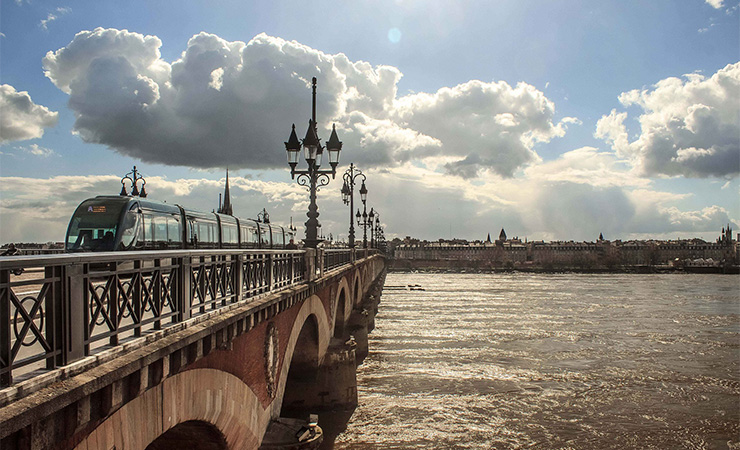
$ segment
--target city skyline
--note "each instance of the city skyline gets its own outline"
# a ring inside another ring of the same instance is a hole
[[[503,1],[493,5],[470,1],[454,6],[441,2],[394,1],[335,5],[322,1],[310,9],[298,2],[224,2],[214,9],[206,2],[180,3],[48,2],[17,0],[0,5],[2,140],[0,155],[0,242],[61,241],[73,210],[83,198],[120,192],[120,178],[135,164],[146,178],[151,198],[207,211],[217,208],[228,166],[234,215],[253,218],[265,207],[275,221],[288,224],[292,216],[302,238],[308,194],[290,179],[284,146],[294,122],[302,137],[310,116],[310,78],[317,76],[319,136],[327,140],[333,122],[344,145],[338,170],[342,174],[352,161],[367,174],[368,206],[378,210],[388,239],[406,236],[480,238],[505,227],[524,239],[591,241],[601,233],[613,239],[699,237],[712,242],[728,222],[736,230],[740,221],[740,82],[738,1],[627,2],[548,4]],[[341,202],[341,175],[319,193],[319,210],[324,234],[346,239],[348,211]]]

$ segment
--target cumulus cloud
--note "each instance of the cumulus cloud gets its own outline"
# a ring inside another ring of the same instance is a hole
[[[636,106],[644,110],[639,119],[642,133],[634,140],[630,141],[626,124],[627,113],[614,111],[598,120],[595,136],[609,142],[620,157],[629,158],[643,174],[695,177],[709,177],[736,176],[740,171],[740,62],[728,65],[708,78],[698,74],[684,75],[685,79],[669,78],[660,81],[649,89],[634,90],[620,94],[619,101],[625,106]]]
[[[557,159],[530,167],[525,170],[525,174],[529,179],[553,182],[564,182],[589,185],[601,188],[616,187],[646,187],[650,184],[649,180],[639,176],[627,167],[625,161],[619,159],[613,153],[600,151],[593,147],[583,147],[562,154]]]
[[[392,115],[402,124],[439,139],[444,143],[444,155],[460,157],[446,166],[450,172],[465,177],[473,176],[481,169],[491,169],[500,175],[511,176],[516,169],[539,159],[532,146],[538,142],[546,142],[565,133],[565,124],[573,121],[570,117],[557,124],[554,123],[554,104],[535,88],[525,83],[520,83],[514,88],[504,82],[488,83],[475,80],[450,88],[442,88],[433,94],[421,93],[409,95],[398,99]]]
[[[58,113],[54,112],[43,106],[35,104],[28,93],[24,91],[19,92],[12,86],[5,84],[0,86],[0,123],[0,143],[40,138],[44,132],[44,128],[56,126],[58,119]]]
[[[472,81],[433,92],[398,96],[397,87],[402,74],[394,67],[351,61],[343,54],[330,55],[301,44],[262,34],[247,42],[229,42],[206,32],[192,37],[181,57],[172,63],[162,60],[159,52],[162,42],[156,37],[120,30],[100,28],[78,33],[68,45],[44,57],[45,75],[70,97],[69,104],[76,116],[75,130],[85,141],[104,144],[119,152],[146,161],[203,168],[224,166],[259,169],[283,167],[285,159],[283,144],[290,132],[290,124],[296,122],[299,135],[304,135],[310,113],[310,77],[318,77],[317,109],[320,136],[327,138],[333,121],[344,143],[344,157],[367,166],[401,164],[412,159],[448,158],[447,171],[468,177],[484,169],[509,177],[516,169],[539,160],[533,146],[564,134],[566,125],[577,121],[571,117],[556,122],[554,104],[535,88],[523,82],[513,87],[504,82]]]
[[[629,226],[631,235],[642,238],[653,237],[657,234],[661,235],[691,237],[700,234],[712,236],[719,235],[719,230],[728,223],[737,228],[736,222],[738,218],[733,218],[728,210],[718,205],[711,205],[698,210],[683,211],[671,203],[689,196],[687,195],[651,191],[644,189],[637,189],[628,194],[636,209],[636,214],[631,220]]]

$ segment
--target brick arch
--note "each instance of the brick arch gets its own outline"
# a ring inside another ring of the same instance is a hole
[[[354,271],[352,278],[353,278],[352,291],[351,289],[353,305],[356,307],[360,305],[362,301],[363,291],[363,284],[359,269]]]
[[[333,311],[333,317],[330,318],[331,324],[332,336],[338,319],[344,323],[346,323],[352,310],[352,304],[350,294],[350,288],[346,277],[342,277],[338,285],[335,296],[331,299],[332,303],[331,311]],[[339,311],[339,304],[342,293],[344,296],[344,309],[343,307],[344,316],[340,318],[338,317]]]
[[[266,428],[271,416],[262,407],[259,400],[252,390],[236,376],[219,370],[202,368],[184,371],[166,379],[160,384],[124,405],[101,424],[83,441],[75,448],[81,450],[108,450],[114,447],[135,450],[143,450],[160,436],[178,424],[190,421],[201,421],[212,425],[224,435],[229,448],[257,449],[262,433]]]
[[[312,316],[316,321],[318,336],[318,357],[319,365],[322,363],[328,347],[332,331],[331,325],[324,305],[318,296],[314,295],[305,300],[293,323],[293,324],[281,366],[278,385],[278,392],[275,399],[270,405],[272,417],[279,417],[291,362],[298,342],[298,339],[306,321]]]
[[[280,370],[277,396],[266,409],[251,388],[238,377],[225,371],[208,368],[196,368],[183,371],[165,379],[159,384],[127,403],[111,415],[84,439],[75,449],[80,450],[108,450],[114,447],[135,450],[143,450],[160,436],[178,424],[190,421],[200,421],[210,424],[223,433],[229,448],[256,449],[271,418],[279,416],[291,361],[303,326],[309,320],[315,320],[318,337],[318,362],[323,361],[331,334],[331,329],[325,308],[319,297],[314,295],[303,303],[293,323]]]

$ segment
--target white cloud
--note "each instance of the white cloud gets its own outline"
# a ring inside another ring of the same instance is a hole
[[[636,213],[629,223],[629,234],[637,238],[644,238],[661,236],[681,236],[688,238],[701,234],[705,236],[719,235],[719,230],[729,223],[736,225],[738,218],[733,218],[728,210],[722,207],[715,205],[705,207],[700,210],[682,210],[671,203],[688,197],[688,195],[675,194],[666,192],[657,192],[645,189],[638,189],[627,194],[636,208]]]
[[[707,4],[711,5],[713,8],[717,9],[721,9],[723,6],[723,0],[705,0]]]
[[[56,126],[58,119],[58,113],[54,112],[43,106],[35,104],[28,93],[24,91],[17,92],[13,86],[5,84],[0,86],[0,123],[0,143],[38,138],[42,136],[45,128]]]
[[[37,144],[32,144],[27,147],[23,147],[19,148],[24,152],[36,156],[46,158],[53,156],[58,154],[56,152],[48,148],[42,147]]]
[[[727,66],[708,78],[696,73],[685,75],[686,81],[676,78],[668,78],[660,81],[650,89],[634,90],[620,94],[619,99],[624,106],[639,106],[644,112],[639,118],[641,133],[635,140],[629,141],[626,123],[627,113],[614,111],[598,120],[595,136],[609,142],[620,157],[629,158],[644,175],[682,175],[687,177],[736,176],[740,171],[740,62]]]
[[[418,93],[398,98],[397,87],[402,74],[394,67],[351,61],[343,54],[329,55],[301,44],[261,34],[248,42],[230,42],[205,32],[192,37],[180,59],[170,64],[160,59],[160,39],[118,29],[99,29],[78,33],[69,45],[44,57],[46,76],[71,97],[69,103],[76,115],[75,130],[85,141],[104,144],[122,153],[150,162],[199,167],[273,168],[286,166],[282,142],[288,139],[291,123],[296,122],[298,135],[304,135],[310,113],[310,78],[318,76],[317,110],[321,137],[327,138],[334,121],[344,143],[344,159],[367,165],[399,165],[406,161],[448,157],[447,171],[473,177],[483,168],[508,177],[520,167],[540,160],[533,146],[563,135],[568,123],[579,123],[572,117],[556,123],[554,104],[535,88],[523,82],[513,87],[504,82],[471,81],[430,94]]]
[[[650,184],[649,180],[639,176],[627,168],[625,162],[617,158],[613,153],[601,152],[592,147],[585,147],[561,154],[557,159],[525,169],[525,176],[530,179],[553,182],[564,182],[589,185],[600,188],[619,187],[646,187]]]
[[[518,83],[515,88],[502,81],[488,83],[475,80],[450,88],[442,88],[433,94],[421,93],[409,95],[398,99],[391,114],[399,123],[442,141],[444,156],[457,156],[456,160],[446,165],[449,172],[466,177],[473,177],[483,168],[504,176],[511,176],[515,170],[540,159],[532,147],[539,142],[549,142],[552,138],[564,135],[566,124],[575,122],[573,118],[567,118],[559,123],[554,123],[554,104],[535,88],[525,83]]]
[[[48,24],[56,20],[61,16],[67,14],[71,12],[71,8],[67,7],[58,7],[54,12],[48,13],[47,18],[40,21],[39,26],[46,31],[48,31]]]

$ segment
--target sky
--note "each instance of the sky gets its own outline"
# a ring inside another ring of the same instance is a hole
[[[336,178],[320,190],[318,201],[323,234],[347,238],[351,213],[341,200],[342,175],[352,162],[367,176],[368,208],[377,211],[387,237],[486,239],[504,228],[508,236],[539,240],[594,241],[601,232],[607,240],[698,238],[713,241],[727,223],[740,230],[740,7],[737,0],[632,1],[438,0],[270,1],[69,1],[9,0],[0,3],[0,243],[62,241],[73,209],[87,197],[119,194],[121,178],[135,165],[145,179],[150,198],[205,211],[216,209],[228,167],[234,215],[253,218],[265,207],[274,222],[303,224],[309,194],[290,177],[284,144],[294,123],[302,138],[311,116],[311,77],[318,78],[317,117],[320,138],[327,140],[334,124],[343,146]]]

